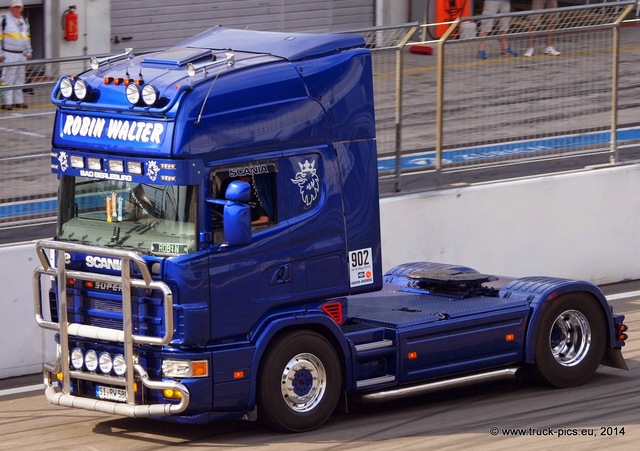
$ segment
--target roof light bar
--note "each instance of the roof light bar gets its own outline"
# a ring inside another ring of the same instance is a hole
[[[187,75],[191,77],[195,76],[199,70],[203,70],[205,71],[211,67],[222,64],[225,64],[229,67],[233,67],[235,64],[235,53],[225,53],[225,59],[221,60],[218,60],[200,65],[201,66],[196,66],[192,63],[187,63]]]
[[[116,55],[106,58],[102,59],[98,59],[98,58],[94,56],[90,58],[91,64],[91,69],[96,70],[104,64],[110,64],[113,62],[126,58],[131,60],[134,57],[133,48],[126,48],[124,53]]]

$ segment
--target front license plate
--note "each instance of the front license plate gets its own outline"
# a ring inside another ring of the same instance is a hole
[[[96,386],[96,396],[101,399],[119,402],[127,402],[127,393],[125,389],[101,386]]]

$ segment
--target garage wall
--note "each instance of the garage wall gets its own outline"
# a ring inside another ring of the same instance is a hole
[[[350,30],[373,26],[374,22],[375,0],[191,0],[187,2],[177,2],[173,0],[111,0],[111,32],[112,50],[120,50],[130,46],[135,49],[168,47],[209,28],[220,25],[228,27],[267,31],[331,31]]]

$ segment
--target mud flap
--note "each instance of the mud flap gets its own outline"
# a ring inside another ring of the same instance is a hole
[[[629,370],[620,348],[616,348],[612,349],[608,349],[605,353],[601,362],[601,366],[602,365],[625,370]]]

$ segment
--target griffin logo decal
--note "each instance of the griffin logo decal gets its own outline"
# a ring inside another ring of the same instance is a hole
[[[316,172],[315,161],[309,162],[309,160],[305,160],[304,164],[298,163],[300,167],[300,171],[296,173],[295,179],[290,179],[294,184],[298,185],[302,200],[306,206],[310,206],[315,201],[318,196],[320,186],[320,182]]]
[[[64,172],[69,167],[68,164],[68,159],[67,155],[65,151],[61,151],[58,157],[58,162],[59,160],[61,170]]]
[[[147,168],[147,175],[152,181],[156,181],[158,173],[160,172],[160,169],[157,164],[155,160],[153,160],[148,163]]]

